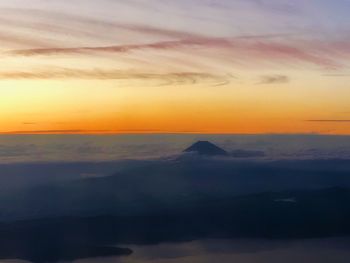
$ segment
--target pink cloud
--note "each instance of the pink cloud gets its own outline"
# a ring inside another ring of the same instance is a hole
[[[343,67],[341,62],[344,56],[350,56],[350,42],[345,41],[337,42],[309,41],[285,41],[282,36],[261,35],[263,36],[242,36],[231,38],[220,38],[190,37],[178,40],[161,41],[157,42],[141,44],[92,47],[58,48],[30,49],[8,51],[8,54],[13,55],[28,56],[69,54],[73,55],[82,54],[94,54],[103,52],[114,53],[126,53],[135,51],[160,50],[173,50],[186,52],[189,55],[191,50],[204,51],[217,50],[218,52],[230,55],[230,59],[240,60],[244,62],[252,62],[267,61],[271,63],[298,64],[302,63],[306,64],[315,65],[322,68],[331,69],[337,69]]]

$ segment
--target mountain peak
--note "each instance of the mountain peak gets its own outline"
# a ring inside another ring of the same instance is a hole
[[[198,141],[184,151],[185,152],[194,152],[201,155],[214,156],[227,156],[228,154],[227,152],[214,144],[208,141]]]

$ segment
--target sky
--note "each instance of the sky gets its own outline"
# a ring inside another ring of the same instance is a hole
[[[267,133],[299,133],[350,134],[350,33],[349,0],[293,0],[50,0],[1,0],[0,8],[0,133],[235,133],[244,134]]]

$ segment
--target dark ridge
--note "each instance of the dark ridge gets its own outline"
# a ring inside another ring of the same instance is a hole
[[[54,263],[63,261],[70,262],[81,259],[105,257],[128,256],[132,254],[132,250],[126,248],[122,248],[110,246],[97,246],[85,244],[69,244],[69,241],[63,239],[59,241],[57,238],[58,234],[52,235],[45,233],[40,233],[40,227],[36,226],[30,231],[35,231],[39,229],[39,234],[45,236],[45,238],[34,238],[37,236],[31,232],[28,241],[24,235],[22,240],[15,240],[10,237],[8,242],[1,243],[0,255],[0,259],[18,259],[32,262],[33,263]],[[83,234],[80,238],[83,240],[85,237]],[[27,233],[28,229],[24,229],[25,233]],[[45,231],[50,231],[50,229],[45,229]],[[51,228],[55,227],[53,224]]]
[[[228,153],[224,150],[219,147],[208,141],[199,141],[197,142],[185,150],[183,151],[186,152],[194,152],[201,155],[214,156],[228,156]]]
[[[115,248],[112,244],[157,244],[163,242],[179,242],[199,239],[228,238],[254,238],[287,239],[321,238],[343,236],[350,236],[350,189],[336,187],[312,191],[298,191],[268,192],[231,198],[203,198],[202,202],[198,202],[190,204],[186,203],[181,207],[144,213],[132,216],[109,216],[58,218],[0,223],[0,259],[21,259],[37,263],[65,261],[77,259],[104,256],[127,255],[132,253],[131,249]]]

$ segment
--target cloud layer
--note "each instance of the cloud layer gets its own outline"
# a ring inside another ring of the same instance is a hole
[[[20,1],[12,3],[6,1],[0,5],[0,19],[4,24],[0,33],[0,42],[5,43],[2,54],[6,60],[12,57],[37,57],[30,62],[47,63],[47,55],[67,59],[81,60],[81,56],[93,58],[97,56],[104,58],[111,54],[118,60],[126,64],[124,69],[137,68],[140,61],[147,62],[151,60],[162,63],[162,67],[173,67],[170,72],[205,71],[210,74],[219,69],[231,74],[243,67],[274,67],[281,66],[286,69],[291,68],[330,70],[340,70],[346,67],[350,52],[350,41],[345,37],[334,37],[325,27],[313,28],[307,16],[310,6],[299,1],[292,4],[278,1],[202,1],[200,7],[197,0],[172,2],[152,0],[147,2],[142,0],[118,2],[104,0],[103,3],[98,4],[94,1],[86,2],[79,15],[77,8],[80,1],[73,3],[53,1],[42,6],[37,2],[33,2],[33,8],[19,7]],[[326,9],[327,5],[322,1],[319,6],[319,13],[335,11]],[[283,26],[272,26],[272,18],[281,20]],[[172,60],[176,57],[181,58],[182,63],[175,65]],[[173,22],[162,19],[166,15],[174,18]],[[252,16],[242,19],[242,15],[250,12]],[[259,23],[250,24],[250,18],[256,19]],[[51,66],[61,66],[51,60]],[[330,27],[327,20],[322,22]],[[196,66],[188,67],[195,62]],[[349,22],[344,20],[344,26]],[[29,63],[27,67],[34,68]],[[157,66],[155,70],[162,71]],[[85,75],[77,72],[76,75]],[[294,21],[295,27],[291,26]],[[314,30],[315,34],[309,33]]]

